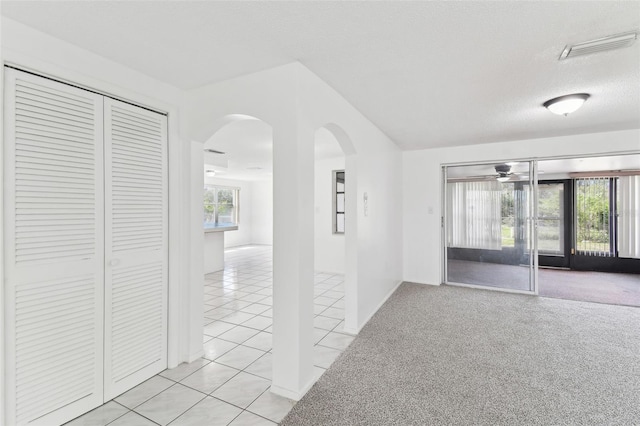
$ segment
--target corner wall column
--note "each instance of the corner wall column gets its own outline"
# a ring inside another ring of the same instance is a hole
[[[188,332],[184,336],[183,347],[187,349],[187,360],[191,362],[201,357],[204,353],[202,340],[204,316],[204,307],[203,303],[204,297],[204,232],[202,218],[202,212],[204,177],[203,173],[204,155],[204,144],[192,140],[191,144],[189,177],[190,181],[190,209],[191,215],[189,219],[191,235],[191,245],[194,249],[190,256],[190,270],[194,276],[190,277],[188,291],[182,292],[182,297],[188,298],[181,306],[188,308],[183,317],[188,325]]]
[[[273,128],[273,193],[274,207],[273,224],[274,228],[273,253],[273,373],[271,392],[298,401],[313,384],[313,364],[312,360],[313,340],[314,216],[314,129],[310,126],[305,126],[293,120],[290,125]]]
[[[354,335],[358,334],[361,326],[358,321],[358,216],[360,213],[358,209],[357,158],[355,154],[345,156],[345,166],[346,176],[345,185],[346,203],[345,210],[347,213],[345,217],[346,221],[345,228],[346,247],[345,278],[345,318],[344,331]]]

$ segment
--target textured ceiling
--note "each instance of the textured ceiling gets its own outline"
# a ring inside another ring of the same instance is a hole
[[[327,82],[404,149],[460,145],[635,128],[640,128],[640,41],[631,47],[563,61],[557,59],[565,45],[640,28],[640,1],[569,2],[415,2],[393,1],[369,2],[326,1],[270,2],[149,2],[92,1],[88,2],[3,2],[2,13],[8,17],[123,64],[178,87],[187,89],[298,60]],[[593,95],[583,108],[567,117],[553,115],[540,106],[547,98],[583,91]]]

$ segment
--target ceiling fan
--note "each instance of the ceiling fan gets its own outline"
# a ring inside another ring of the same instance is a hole
[[[517,173],[512,171],[512,165],[507,163],[499,164],[494,166],[496,173],[496,180],[500,182],[505,182],[511,179],[512,175],[519,175],[523,173]]]
[[[497,174],[493,176],[497,181],[502,182],[517,180],[525,180],[529,179],[529,170],[521,171],[513,171],[512,166],[518,165],[518,162],[513,162],[511,163],[506,163],[495,165],[494,168]],[[539,175],[546,173],[542,170],[538,170],[537,173]]]
[[[447,176],[447,182],[491,181],[508,182],[520,181],[529,179],[529,172],[528,167],[520,172],[513,169],[520,162],[508,162],[492,165],[495,173],[489,174],[471,176],[469,175]],[[486,165],[487,173],[490,169],[491,165]],[[538,174],[544,174],[544,171],[538,170]]]
[[[514,181],[518,181],[529,178],[529,174],[528,170],[520,171],[516,171],[513,166],[516,166],[520,162],[508,162],[506,163],[495,164],[493,167],[495,173],[475,176],[452,176],[448,177],[448,182],[478,181],[497,181],[501,182]]]

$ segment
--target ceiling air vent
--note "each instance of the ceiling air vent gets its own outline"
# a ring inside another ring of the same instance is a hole
[[[216,154],[225,154],[225,152],[220,151],[212,149],[205,149],[205,152]]]
[[[594,40],[573,45],[567,45],[564,49],[559,58],[560,61],[571,57],[585,55],[602,51],[610,50],[630,46],[637,38],[637,32],[630,32],[606,37]]]

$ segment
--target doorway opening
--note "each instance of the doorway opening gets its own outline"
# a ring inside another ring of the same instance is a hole
[[[454,166],[445,167],[445,253],[444,283],[473,286],[536,294],[548,297],[623,305],[640,306],[640,155],[625,155]]]
[[[356,232],[345,228],[347,211],[345,207],[345,195],[346,179],[350,178],[346,169],[345,155],[335,135],[324,126],[315,131],[314,156],[314,329],[314,371],[317,379],[355,338],[345,332],[346,232]]]
[[[223,270],[225,262],[241,247],[253,245],[262,245],[271,246],[273,242],[273,181],[272,176],[273,158],[272,127],[263,121],[249,116],[242,116],[242,118],[225,125],[210,137],[204,144],[204,174],[203,215],[205,234],[205,253],[204,257],[205,273],[211,273]]]
[[[640,306],[640,211],[640,155],[613,156],[561,159],[539,161],[539,169],[545,172],[539,175],[538,188],[538,207],[539,295],[550,297],[623,305]]]

